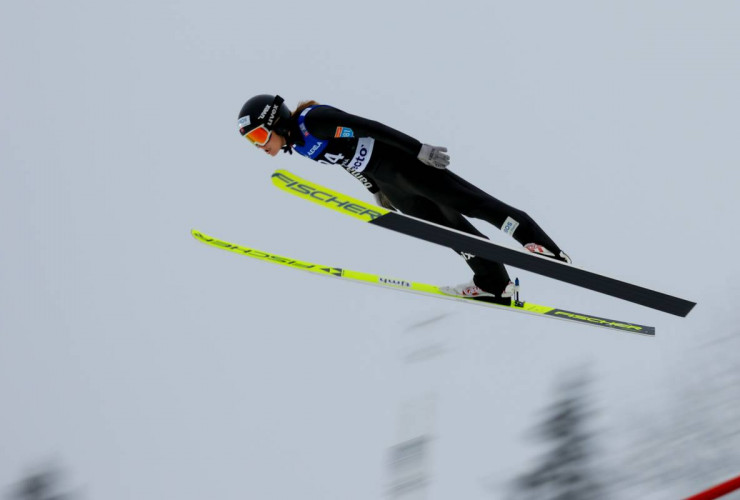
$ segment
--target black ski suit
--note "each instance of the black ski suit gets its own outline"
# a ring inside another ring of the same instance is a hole
[[[447,169],[438,169],[422,163],[417,157],[422,145],[420,141],[380,123],[347,113],[329,106],[313,106],[291,117],[288,145],[301,154],[321,163],[338,164],[363,183],[371,193],[381,192],[401,212],[448,227],[486,238],[465,217],[482,219],[503,230],[521,244],[538,243],[558,255],[561,250],[528,214],[496,199]],[[499,295],[511,280],[503,264],[455,250],[462,255],[473,272],[475,284],[484,290]]]

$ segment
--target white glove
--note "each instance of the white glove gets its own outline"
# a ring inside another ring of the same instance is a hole
[[[427,144],[423,144],[417,157],[420,161],[429,166],[440,169],[445,169],[449,164],[450,157],[446,154],[447,148],[443,147],[432,146]]]

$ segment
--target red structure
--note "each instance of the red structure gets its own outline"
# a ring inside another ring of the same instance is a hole
[[[713,500],[721,497],[740,488],[740,476],[739,476],[715,486],[705,491],[687,498],[686,500]]]

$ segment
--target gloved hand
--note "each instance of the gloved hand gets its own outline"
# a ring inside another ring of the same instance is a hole
[[[449,164],[450,157],[446,154],[447,148],[443,147],[432,146],[427,144],[423,144],[417,158],[425,164],[440,169],[445,169]]]
[[[383,193],[379,191],[379,192],[373,194],[376,202],[380,206],[392,210],[396,210],[390,201]]]

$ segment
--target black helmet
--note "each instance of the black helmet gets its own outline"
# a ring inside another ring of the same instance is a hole
[[[268,131],[274,131],[283,136],[287,136],[288,130],[288,120],[292,113],[284,103],[284,99],[277,95],[262,94],[251,98],[244,104],[239,114],[238,124],[241,136],[244,136],[252,130],[263,124]]]

